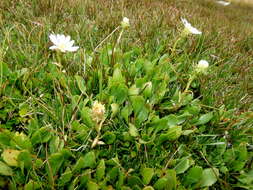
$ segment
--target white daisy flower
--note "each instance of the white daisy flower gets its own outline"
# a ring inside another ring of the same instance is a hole
[[[188,33],[199,35],[203,33],[202,32],[192,26],[186,19],[182,18],[181,19],[181,20],[183,23],[185,27],[185,31]]]
[[[73,46],[74,44],[74,40],[71,40],[70,36],[66,36],[62,34],[50,34],[49,37],[51,41],[53,44],[54,45],[49,48],[49,49],[54,50],[58,50],[62,52],[74,52],[78,50],[80,48],[77,46]]]
[[[130,25],[129,19],[126,17],[125,16],[121,22],[122,29],[123,28],[128,28]]]
[[[215,1],[219,4],[225,6],[227,6],[231,4],[231,2],[223,1]]]

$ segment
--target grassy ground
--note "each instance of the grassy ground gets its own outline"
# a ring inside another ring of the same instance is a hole
[[[225,7],[208,0],[195,0],[191,1],[179,0],[123,0],[119,1],[107,0],[44,0],[1,0],[0,5],[0,62],[0,86],[0,148],[1,152],[0,165],[0,187],[12,189],[123,189],[239,189],[252,189],[252,145],[253,73],[252,64],[253,34],[253,8],[242,4],[235,4]],[[76,53],[58,54],[49,50],[51,33],[62,33],[70,36],[80,48]],[[200,36],[189,36],[178,41],[176,49],[172,48],[183,29],[180,17],[186,18],[204,34]],[[188,89],[187,85],[194,74],[196,64],[203,58],[210,63],[209,73],[196,76]],[[117,40],[121,31],[120,27],[101,46],[97,47],[120,23],[124,15],[130,19],[131,26],[123,32],[118,44]],[[106,111],[102,122],[94,121],[93,106],[96,100],[103,103]],[[106,145],[93,146],[97,139]],[[54,62],[61,63],[61,67],[55,66]]]
[[[124,15],[131,19],[132,26],[127,35],[122,46],[129,49],[131,45],[143,48],[143,54],[161,48],[165,53],[174,42],[175,36],[177,31],[181,26],[179,21],[180,17],[186,17],[199,26],[205,35],[197,40],[192,41],[188,46],[193,46],[187,49],[188,53],[195,51],[195,48],[200,48],[201,55],[190,54],[193,60],[202,55],[215,64],[219,65],[210,76],[210,80],[203,81],[202,85],[206,87],[203,93],[205,101],[211,104],[220,105],[224,103],[230,108],[235,107],[239,109],[246,110],[252,107],[252,75],[252,64],[250,59],[252,55],[252,27],[250,23],[252,22],[251,8],[241,5],[233,4],[228,7],[223,7],[218,5],[212,1],[194,1],[190,2],[180,1],[167,1],[163,2],[157,1],[142,1],[138,2],[126,1],[113,2],[109,1],[101,1],[104,3],[98,3],[95,1],[65,1],[63,6],[59,0],[55,3],[48,1],[35,3],[24,1],[1,1],[1,8],[6,11],[2,13],[1,22],[5,27],[1,29],[5,39],[5,45],[9,47],[8,53],[5,57],[7,62],[11,62],[15,65],[22,65],[25,60],[26,64],[36,64],[43,61],[45,51],[48,44],[47,37],[50,32],[57,32],[69,34],[73,36],[77,36],[76,40],[84,48],[90,50],[94,48],[98,43],[114,29]],[[18,38],[17,44],[12,41]],[[36,46],[35,51],[32,46]]]

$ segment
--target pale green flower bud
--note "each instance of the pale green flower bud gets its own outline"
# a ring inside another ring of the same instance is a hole
[[[121,25],[123,29],[125,29],[129,27],[130,27],[130,23],[128,18],[126,17],[125,16],[121,22]]]

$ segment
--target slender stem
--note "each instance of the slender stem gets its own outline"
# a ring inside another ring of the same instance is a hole
[[[115,62],[114,58],[114,54],[115,50],[120,42],[124,29],[122,29],[119,35],[115,44],[112,49],[111,59],[112,63],[113,66],[114,64],[114,60]]]
[[[180,41],[182,37],[180,36],[176,41],[173,46],[172,51],[172,55],[174,55],[178,42]]]
[[[60,54],[60,52],[56,51],[56,60],[59,65],[63,65],[62,64],[61,62],[62,62]]]
[[[102,96],[103,86],[103,70],[102,69],[104,68],[100,68],[99,75],[99,96],[100,100],[102,100]]]
[[[120,33],[116,43],[114,47],[115,50],[117,46],[120,42],[122,35],[124,31],[124,29],[122,29]]]
[[[0,87],[2,90],[3,76],[3,65],[1,59],[0,62],[1,60],[0,65],[0,73],[1,71],[0,76]]]
[[[95,47],[94,52],[96,52],[99,47],[109,38],[113,35],[112,34],[116,32],[120,27],[119,25],[118,27],[117,27],[106,37]]]
[[[193,75],[192,75],[189,80],[183,93],[186,93],[188,90],[191,84],[195,78],[197,76]]]

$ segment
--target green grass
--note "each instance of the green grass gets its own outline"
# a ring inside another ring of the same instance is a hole
[[[176,0],[145,0],[140,1],[128,0],[117,1],[97,0],[40,1],[36,0],[9,1],[3,0],[0,4],[0,98],[0,189],[135,189],[169,189],[253,189],[252,173],[253,143],[252,135],[253,117],[252,113],[253,105],[252,34],[253,30],[252,7],[234,4],[224,8],[211,1],[196,0],[190,1]],[[70,36],[80,48],[76,53],[57,53],[48,49],[51,45],[49,38],[50,33],[62,33]],[[204,34],[200,36],[190,36],[180,39],[174,52],[172,48],[183,29],[180,17],[186,18]],[[130,19],[131,26],[123,32],[120,40],[121,27],[104,42],[100,44],[120,23],[124,15]],[[200,59],[206,59],[210,64],[207,73],[196,73],[196,65]],[[96,100],[105,106],[105,113],[100,115],[103,121],[95,121],[96,114],[93,106]],[[54,62],[60,63],[61,67],[57,66]]]

